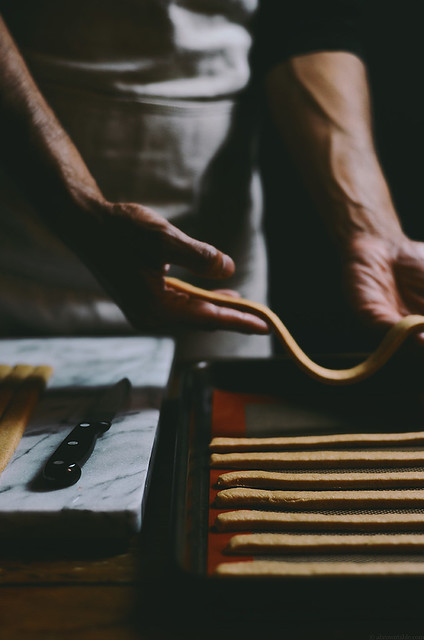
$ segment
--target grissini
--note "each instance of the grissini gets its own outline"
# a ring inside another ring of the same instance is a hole
[[[225,437],[216,437],[211,440],[209,447],[211,452],[219,453],[234,452],[274,451],[296,449],[321,449],[356,446],[360,448],[375,447],[386,447],[419,446],[424,444],[424,431],[390,433],[349,433],[311,436],[252,437],[241,437],[237,438]]]
[[[13,368],[9,365],[4,364],[0,364],[0,381],[1,383],[4,379],[4,378],[8,376],[12,369]]]
[[[0,421],[0,473],[4,470],[12,456],[23,434],[30,417],[38,401],[39,397],[52,373],[52,367],[42,365],[33,368],[33,370],[16,389]]]
[[[329,451],[290,452],[267,452],[215,453],[211,455],[210,463],[213,468],[236,469],[276,469],[280,470],[289,469],[355,468],[380,467],[419,467],[424,465],[424,450],[404,451],[374,451],[356,451],[345,450],[337,451],[331,450]]]
[[[0,417],[2,416],[13,395],[17,388],[23,381],[26,378],[33,372],[35,366],[23,364],[18,364],[13,367],[6,365],[0,365]]]
[[[331,491],[278,491],[244,488],[232,488],[219,491],[216,496],[215,503],[218,508],[232,508],[236,507],[249,508],[279,508],[295,510],[332,509],[372,509],[395,508],[424,508],[424,490],[375,490]]]
[[[298,562],[264,561],[228,562],[219,564],[215,570],[216,575],[229,576],[305,576],[311,577],[330,576],[354,576],[373,575],[377,576],[402,575],[424,575],[424,563],[408,562],[348,562],[344,561],[324,562]]]
[[[424,488],[424,472],[416,471],[346,472],[297,473],[254,470],[246,471],[241,470],[221,474],[216,481],[219,488],[244,487],[270,489],[327,489],[358,488],[369,489],[406,487],[411,488]]]
[[[312,361],[298,345],[277,315],[264,305],[244,299],[209,291],[195,286],[175,278],[165,277],[165,284],[168,288],[220,305],[249,312],[263,319],[275,333],[289,355],[303,371],[318,381],[336,385],[348,384],[360,381],[372,375],[384,365],[399,348],[409,335],[423,331],[424,327],[424,317],[420,315],[410,315],[403,318],[389,330],[376,350],[362,362],[348,369],[335,370],[324,367]]]
[[[272,531],[276,532],[295,531],[374,531],[378,532],[391,531],[424,531],[424,513],[389,513],[357,514],[294,513],[239,509],[233,511],[229,511],[218,514],[215,520],[215,528],[220,532],[255,531]]]
[[[338,553],[419,553],[424,550],[424,534],[377,534],[335,535],[329,534],[307,535],[276,533],[256,533],[254,534],[237,534],[231,538],[225,550],[227,554],[251,555],[270,554],[292,554],[321,553],[325,552]]]

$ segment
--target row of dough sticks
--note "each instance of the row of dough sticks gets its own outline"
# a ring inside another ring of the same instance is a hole
[[[230,556],[253,556],[253,561],[225,561],[217,566],[216,573],[223,575],[394,575],[424,574],[424,562],[407,561],[408,553],[424,554],[424,432],[413,431],[400,433],[363,433],[263,438],[213,438],[210,444],[212,468],[226,470],[218,477],[215,507],[220,510],[215,521],[215,529],[220,532],[234,532],[224,552]],[[360,561],[360,554],[398,554],[394,561]],[[356,556],[358,560],[337,560],[339,554]],[[312,554],[315,560],[297,561],[302,554]],[[322,554],[331,556],[331,560],[318,560]],[[413,509],[418,512],[402,512]]]

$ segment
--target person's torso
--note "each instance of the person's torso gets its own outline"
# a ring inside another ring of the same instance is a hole
[[[192,235],[215,244],[236,259],[238,280],[229,284],[246,295],[264,301],[266,287],[263,244],[260,238],[261,214],[260,190],[252,168],[252,126],[254,118],[246,92],[249,82],[250,26],[259,0],[61,0],[3,0],[2,9],[6,20],[38,85],[74,142],[107,198],[116,201],[136,201],[153,208]],[[15,255],[12,277],[48,283],[50,278],[59,287],[95,289],[93,278],[44,228],[35,235],[35,225],[24,209],[18,212],[14,203],[16,215],[10,215],[11,207],[0,210],[0,234],[6,239],[12,236]],[[11,271],[10,262],[0,264],[0,272]]]

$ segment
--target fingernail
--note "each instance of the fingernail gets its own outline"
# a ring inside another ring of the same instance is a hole
[[[225,271],[232,270],[234,266],[233,260],[228,255],[224,254],[223,253],[222,264],[222,270]]]

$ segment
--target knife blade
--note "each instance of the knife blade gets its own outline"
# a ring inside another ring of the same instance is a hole
[[[83,466],[93,451],[98,437],[108,431],[114,418],[128,396],[131,385],[128,379],[124,378],[110,388],[106,389],[93,403],[85,415],[83,420],[76,425],[50,457],[43,468],[43,478],[51,487],[58,488],[70,486],[76,483],[81,476]]]

